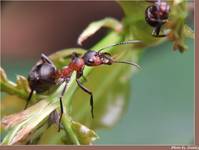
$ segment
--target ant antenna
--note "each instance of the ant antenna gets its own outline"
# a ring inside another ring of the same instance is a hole
[[[113,63],[121,63],[131,65],[137,67],[138,69],[142,69],[141,68],[138,64],[125,61],[113,61]]]
[[[143,43],[141,41],[137,40],[131,40],[133,41],[129,41],[121,42],[116,44],[110,45],[106,47],[99,49],[98,52],[101,52],[102,50],[116,46],[123,45],[132,44],[139,43]]]

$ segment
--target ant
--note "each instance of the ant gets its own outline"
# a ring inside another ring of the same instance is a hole
[[[89,50],[82,56],[80,56],[76,53],[72,53],[71,58],[69,65],[61,69],[57,69],[53,63],[45,54],[41,54],[41,59],[31,70],[28,76],[28,81],[31,91],[28,97],[28,99],[25,108],[26,109],[32,96],[34,92],[39,93],[48,92],[46,91],[54,90],[60,86],[63,82],[65,84],[61,93],[60,99],[60,108],[59,127],[58,131],[60,131],[60,124],[63,113],[63,104],[62,99],[64,94],[67,87],[67,85],[73,72],[76,72],[76,81],[78,85],[82,90],[90,95],[91,116],[94,118],[94,107],[93,96],[92,92],[88,89],[80,82],[80,78],[83,77],[83,71],[85,67],[86,66],[90,66],[111,65],[115,63],[121,63],[135,66],[140,69],[140,66],[135,63],[128,62],[124,61],[119,61],[113,60],[110,53],[105,52],[101,52],[105,49],[120,45],[131,44],[140,43],[140,41],[133,40],[135,41],[128,41],[115,44],[102,48],[97,51]]]
[[[168,19],[170,8],[170,6],[166,3],[168,2],[164,2],[160,0],[155,1],[151,0],[149,0],[147,1],[154,4],[146,8],[145,13],[145,19],[148,24],[153,27],[152,35],[156,37],[164,37],[167,35],[165,34],[160,35],[160,31],[163,24],[164,25],[167,21],[168,23]]]

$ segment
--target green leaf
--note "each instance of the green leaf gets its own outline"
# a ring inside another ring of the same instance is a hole
[[[58,133],[57,128],[55,124],[53,124],[47,129],[41,137],[38,143],[39,144],[73,144],[73,142],[71,142],[66,133],[62,130],[59,132]],[[92,144],[92,142],[98,138],[97,134],[94,131],[79,123],[74,121],[71,122],[72,129],[76,135],[78,139],[80,142],[80,144],[84,144],[89,145],[87,144]]]
[[[76,42],[80,45],[82,45],[83,41],[84,41],[89,37],[93,35],[95,33],[101,28],[103,27],[107,27],[112,29],[116,31],[117,32],[121,32],[122,28],[122,24],[120,22],[113,18],[103,18],[105,19],[101,19],[101,20],[90,23],[86,29],[82,32],[78,38],[78,42]]]
[[[176,6],[174,5],[179,5],[181,3],[185,1],[186,0],[173,0],[173,5]]]
[[[174,1],[174,3],[172,7],[171,8],[170,18],[168,23],[166,25],[167,27],[170,31],[168,35],[168,39],[172,41],[173,43],[173,48],[174,50],[178,50],[181,52],[185,52],[183,51],[187,50],[187,46],[185,42],[185,38],[192,38],[194,37],[194,33],[190,27],[189,27],[185,24],[185,20],[188,15],[187,1],[183,0],[179,0],[181,1]]]
[[[46,144],[67,144],[65,143],[69,144],[72,144],[69,139],[65,132],[62,129],[59,133],[57,130],[57,126],[54,124],[52,125],[46,130],[45,131],[40,138],[38,142],[38,144],[43,144],[41,145]]]
[[[21,97],[26,99],[27,98],[29,93],[28,90],[29,92],[28,82],[27,82],[25,77],[21,76],[18,76],[17,83],[18,84],[13,83],[12,81],[8,80],[5,72],[3,69],[3,68],[0,67],[0,76],[1,78],[0,83],[1,91],[4,92],[5,92],[12,95],[17,95]]]
[[[17,83],[16,88],[22,89],[27,93],[31,92],[30,91],[29,85],[27,79],[24,77],[20,75],[17,76],[16,85]]]
[[[96,133],[92,130],[91,130],[85,126],[77,122],[73,121],[72,124],[72,128],[76,134],[81,144],[86,144],[86,145],[90,144],[98,138],[99,138]]]
[[[194,39],[195,37],[194,31],[187,25],[185,24],[183,29],[183,33],[185,36],[185,37]]]
[[[32,132],[32,130],[36,129],[37,126],[53,111],[57,108],[57,104],[53,103],[49,103],[48,101],[44,100],[43,100],[21,112],[7,116],[3,118],[2,117],[1,124],[6,128],[4,129],[9,129],[5,137],[2,142],[2,144],[6,144],[11,145],[19,142],[23,140]]]

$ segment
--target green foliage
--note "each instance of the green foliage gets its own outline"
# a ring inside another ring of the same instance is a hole
[[[3,69],[0,70],[0,77],[1,91],[9,94],[1,101],[2,109],[1,107],[2,116],[1,125],[2,129],[1,134],[3,135],[2,144],[78,144],[92,144],[98,137],[94,130],[95,129],[112,127],[119,120],[126,109],[127,108],[129,92],[129,79],[138,69],[118,64],[116,65],[95,67],[85,67],[84,76],[89,79],[84,85],[93,91],[94,99],[94,109],[95,117],[93,120],[91,117],[89,105],[89,97],[83,92],[78,87],[75,80],[75,72],[72,76],[64,96],[64,112],[62,120],[63,129],[61,132],[57,132],[57,126],[54,124],[49,124],[48,119],[49,115],[54,111],[59,109],[59,97],[63,87],[62,84],[55,92],[42,95],[34,94],[31,103],[32,106],[25,110],[23,110],[26,100],[30,91],[26,77],[21,76],[17,76],[17,82],[15,83],[11,82],[7,77]],[[144,11],[149,4],[141,1],[118,1],[123,10],[125,15],[122,22],[116,20],[112,18],[106,18],[92,23],[86,28],[77,41],[80,44],[90,36],[97,32],[100,28],[105,27],[110,28],[111,32],[93,47],[92,50],[98,50],[103,47],[123,41],[130,40],[141,40],[144,44],[126,45],[115,48],[111,48],[104,51],[110,53],[119,60],[125,60],[137,62],[141,56],[142,48],[156,45],[166,40],[166,38],[154,38],[151,34],[152,30],[150,26],[144,22]],[[171,23],[173,25],[168,25],[169,35],[169,39],[173,41],[176,49],[177,48],[181,51],[185,51],[184,37],[193,37],[193,33],[189,27],[184,25],[184,21],[187,15],[180,15],[176,10],[187,12],[184,1],[177,3],[171,3],[172,8]],[[72,52],[76,52],[83,54],[85,51],[79,48],[73,48],[59,51],[49,56],[50,58],[58,68],[61,68],[68,64]],[[174,34],[176,38],[171,38]]]

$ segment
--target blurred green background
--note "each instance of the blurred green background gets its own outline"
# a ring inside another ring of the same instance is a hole
[[[119,123],[114,128],[105,130],[101,130],[97,132],[101,138],[101,139],[97,141],[97,144],[159,144],[194,144],[194,70],[194,45],[193,40],[188,40],[189,50],[182,54],[181,53],[172,51],[172,47],[169,42],[159,45],[160,46],[146,49],[141,59],[140,64],[143,69],[132,77],[131,84],[132,85],[131,96],[129,99],[129,107],[127,112]]]
[[[167,42],[155,47],[145,49],[139,63],[143,69],[135,74],[131,80],[131,94],[129,98],[129,106],[121,120],[111,129],[96,130],[100,138],[94,144],[136,144],[140,145],[147,144],[194,144],[194,40],[187,40],[189,49],[182,54],[177,51],[173,51],[171,43]],[[79,34],[91,21],[108,16],[112,16],[120,19],[122,15],[121,10],[115,2],[87,2],[80,6],[80,2],[73,3],[74,2],[67,2],[67,5],[51,5],[50,1],[48,7],[42,7],[41,11],[37,5],[28,5],[24,2],[19,3],[11,2],[3,5],[2,10],[3,26],[2,58],[1,65],[5,70],[9,78],[15,82],[16,74],[27,76],[32,66],[39,57],[41,52],[50,53],[64,48],[77,47],[75,42]],[[71,8],[76,8],[76,7],[78,3],[79,8],[78,12]],[[76,16],[64,15],[70,12]],[[99,40],[105,32],[102,32],[98,37]],[[47,14],[48,20],[43,19]],[[37,12],[40,14],[35,18]],[[58,10],[53,10],[55,6]],[[65,14],[64,11],[70,11]],[[25,6],[26,9],[21,9]],[[94,15],[90,16],[91,12]],[[87,44],[88,48],[91,45]],[[80,18],[80,20],[75,19]]]

